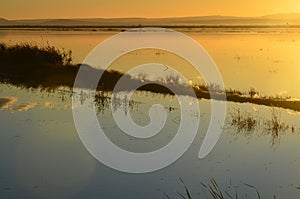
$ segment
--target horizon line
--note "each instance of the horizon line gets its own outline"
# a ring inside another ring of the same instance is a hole
[[[271,15],[275,15],[294,14],[299,14],[300,16],[300,12],[283,12],[279,13],[273,13],[256,16],[244,16],[226,15],[214,14],[208,15],[204,15],[184,16],[177,16],[157,17],[146,17],[138,16],[118,17],[82,17],[84,18],[76,17],[57,17],[37,18],[20,18],[10,19],[3,16],[4,17],[0,17],[0,19],[4,19],[9,21],[26,20],[46,20],[65,19],[109,19],[167,19],[174,18],[172,19],[180,18],[184,18],[203,17],[229,17],[248,18],[259,18]]]

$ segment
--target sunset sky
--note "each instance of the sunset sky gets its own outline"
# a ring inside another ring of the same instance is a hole
[[[163,17],[195,16],[212,15],[250,16],[258,16],[276,13],[283,13],[300,12],[300,0],[267,0],[263,1],[259,0],[244,1],[236,0],[185,0],[187,1],[179,0],[107,0],[1,0],[0,5],[0,17],[11,19],[49,18],[88,18],[93,17],[97,18],[138,17],[156,18]]]

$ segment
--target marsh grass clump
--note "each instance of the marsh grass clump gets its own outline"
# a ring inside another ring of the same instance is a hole
[[[229,95],[236,95],[241,96],[244,94],[242,92],[236,89],[229,88],[227,89],[226,90],[226,94]]]
[[[241,113],[240,109],[238,109],[235,111],[230,113],[231,118],[230,122],[230,126],[234,127],[236,128],[238,132],[243,132],[246,134],[247,134],[254,131],[259,122],[258,123],[258,119],[255,119],[254,116],[247,112]]]
[[[259,94],[258,90],[257,92],[255,88],[250,88],[248,92],[248,93],[251,98],[255,98],[254,97],[259,95]]]
[[[229,198],[233,199],[233,198],[237,199],[240,198],[241,195],[237,193],[236,189],[235,191],[231,190],[232,186],[230,183],[229,187],[228,185],[226,190],[222,190],[218,184],[215,179],[211,179],[209,183],[207,183],[201,182],[201,187],[202,187],[206,197],[204,198],[217,199],[222,199]],[[180,197],[178,198],[187,199],[192,199],[192,193],[181,178],[180,179],[180,180],[184,187],[184,193],[177,192],[177,195]],[[255,191],[255,193],[253,193],[257,196],[253,198],[262,199],[258,190],[255,186],[248,184],[244,184],[245,188],[250,188],[250,189]],[[169,195],[166,193],[164,193],[165,197],[169,199],[171,199],[170,195]],[[273,199],[277,198],[274,196],[273,196]],[[247,199],[247,194],[246,197]]]
[[[132,100],[125,95],[121,96],[123,95],[117,96],[119,95],[113,95],[113,97],[108,94],[108,92],[101,91],[97,91],[99,92],[96,92],[94,102],[97,108],[97,112],[98,114],[102,113],[102,114],[107,110],[111,110],[114,112],[118,110],[122,110],[126,115],[130,112],[129,111],[135,109],[133,108],[138,108],[139,102]],[[80,93],[80,99],[81,103],[84,103],[86,97],[90,97],[92,96],[87,96],[83,93],[81,94]],[[81,98],[81,96],[82,96],[84,97]]]
[[[271,119],[266,121],[265,122],[266,129],[267,131],[275,133],[278,137],[279,133],[279,132],[283,132],[289,129],[289,125],[288,125],[281,121],[281,114],[273,108],[271,114]]]
[[[185,190],[185,194],[187,195],[187,199],[192,199],[191,193],[188,188],[185,184],[183,180],[182,179],[181,177],[180,180],[183,185]],[[185,196],[179,192],[177,192],[180,197],[185,198]]]
[[[209,84],[194,85],[194,87],[195,87],[202,91],[206,92],[221,93],[225,93],[228,91],[225,89],[226,90],[222,89],[222,88],[219,84],[215,83],[207,83]],[[231,89],[229,90],[233,92],[235,90]]]
[[[111,101],[111,97],[109,96],[107,92],[99,91],[101,92],[96,92],[94,102],[97,108],[97,112],[98,114],[102,113],[103,114],[105,110],[108,110],[110,106]]]
[[[9,83],[15,85],[24,86],[30,88],[36,88],[41,86],[49,88],[56,88],[60,86],[73,86],[75,76],[77,72],[78,68],[77,66],[72,64],[72,52],[70,51],[60,50],[57,48],[48,44],[47,46],[41,46],[33,44],[28,43],[24,43],[12,45],[9,46],[2,43],[0,45],[0,71],[1,79],[0,79],[2,83]]]
[[[254,131],[257,132],[256,129],[260,131],[262,135],[270,135],[271,137],[271,144],[274,148],[274,146],[278,146],[280,139],[280,135],[285,132],[290,131],[291,133],[295,133],[297,129],[296,126],[292,125],[290,126],[281,120],[281,115],[279,111],[277,109],[273,108],[271,111],[271,117],[268,119],[264,119],[258,116],[259,115],[254,116],[254,115],[248,112],[241,112],[240,109],[234,109],[236,110],[230,112],[230,117],[231,115],[229,122],[227,119],[227,125],[228,123],[229,127],[233,127],[237,130],[235,132],[234,130],[234,135],[241,135],[248,136],[252,135]]]
[[[70,49],[69,51],[61,50],[53,46],[48,45],[44,46],[40,46],[27,43],[16,44],[11,46],[8,46],[2,43],[0,45],[0,59],[3,64],[8,64],[13,65],[23,63],[28,65],[31,64],[33,65],[50,64],[57,66],[61,66],[68,65],[72,64],[72,52]]]
[[[217,199],[224,199],[223,193],[222,192],[218,185],[214,179],[213,178],[210,182],[210,184],[208,186],[208,190],[212,198]],[[204,185],[204,183],[201,184]]]
[[[289,125],[281,121],[281,117],[280,113],[273,108],[271,113],[271,117],[270,119],[265,121],[264,124],[265,129],[264,127],[266,133],[271,135],[272,137],[272,145],[274,145],[279,142],[280,133],[284,133],[285,132],[289,129]],[[291,129],[292,133],[293,131],[293,126]]]
[[[165,77],[165,81],[167,84],[180,85],[181,85],[181,79],[179,75],[174,75],[170,74]]]
[[[118,71],[97,69],[85,64],[73,64],[72,55],[72,51],[67,51],[63,49],[59,49],[48,44],[45,46],[26,43],[11,45],[0,43],[0,83],[7,83],[27,88],[41,88],[47,90],[57,89],[59,87],[65,87],[72,88],[79,68],[81,67],[86,71],[93,75],[103,74],[97,88],[100,90],[112,90],[117,81],[122,77],[129,82],[131,77]],[[87,78],[83,84],[84,88],[89,88],[90,83]]]
[[[147,75],[143,72],[141,74],[140,72],[136,78],[137,79],[143,82],[147,79]]]

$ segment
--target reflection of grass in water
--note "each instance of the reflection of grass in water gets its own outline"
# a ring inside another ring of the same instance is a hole
[[[26,43],[10,46],[0,43],[0,82],[8,83],[19,86],[29,88],[41,88],[47,90],[52,90],[62,86],[72,88],[80,65],[72,64],[72,52],[68,51],[60,50],[52,46],[41,46]],[[198,98],[224,100],[225,94],[228,101],[243,103],[245,102],[263,105],[280,107],[300,111],[300,101],[295,101],[273,97],[260,97],[255,89],[250,89],[247,95],[243,94],[239,91],[233,89],[221,90],[220,86],[212,83],[208,85],[192,85],[192,90],[189,85],[181,84],[179,76],[168,76],[163,83],[159,80],[155,81],[146,80],[145,73],[139,79],[135,79],[131,76],[115,71],[104,71],[100,69],[95,69],[84,64],[85,70],[96,76],[103,73],[103,74],[96,89],[103,91],[112,91],[120,78],[123,77],[125,81],[122,85],[121,91],[128,89],[128,85],[134,86],[139,84],[141,80],[146,84],[138,89],[151,92],[175,95],[168,87],[176,90],[178,95],[192,95],[193,90]],[[87,89],[91,83],[87,80],[83,86]]]
[[[289,129],[289,125],[288,125],[281,121],[281,117],[280,113],[275,109],[272,109],[272,112],[271,119],[265,122],[266,130],[272,132],[277,136],[279,135],[279,132],[283,132]]]
[[[201,185],[205,194],[206,198],[207,198],[210,196],[211,199],[224,199],[226,198],[237,199],[239,198],[239,194],[238,194],[235,189],[234,194],[228,193],[231,191],[227,190],[223,191],[222,190],[217,183],[215,179],[211,179],[209,183],[208,184],[201,182]],[[184,193],[177,192],[178,196],[183,199],[192,199],[192,195],[190,191],[182,179],[180,177],[180,180],[184,187],[185,191]],[[262,199],[258,190],[255,186],[248,184],[244,184],[245,186],[255,191],[257,199]],[[166,192],[165,194],[166,198],[171,199],[171,198]],[[207,196],[206,192],[210,193],[209,194],[209,196]],[[273,199],[275,199],[276,198],[274,194]],[[232,185],[228,186],[231,187],[231,186]]]
[[[273,108],[272,111],[271,115],[271,119],[268,120],[264,122],[264,126],[265,132],[266,132],[271,135],[272,139],[271,141],[272,145],[274,145],[279,144],[280,138],[280,133],[283,133],[289,129],[289,125],[288,125],[281,121],[281,117],[280,113]],[[292,133],[294,127],[292,125],[291,129]]]
[[[293,133],[295,133],[297,128],[293,125],[288,125],[281,121],[280,113],[274,108],[271,110],[271,114],[270,118],[266,119],[260,118],[258,114],[254,116],[251,112],[245,111],[243,112],[238,108],[230,111],[229,113],[230,117],[226,121],[226,129],[228,129],[232,135],[236,136],[236,138],[239,136],[244,136],[248,137],[260,134],[261,135],[271,135],[271,143],[273,147],[279,144],[281,134],[289,130]],[[114,111],[119,110],[123,110],[127,114],[129,110],[133,110],[134,108],[138,108],[139,102],[131,100],[124,95],[122,98],[116,97],[115,94],[113,99],[107,92],[101,91],[96,93],[94,102],[97,108],[97,113],[104,113],[105,110],[110,110]],[[86,100],[84,99],[92,96],[86,96],[83,94],[80,95],[82,103]],[[166,107],[170,112],[175,109],[172,107]],[[112,107],[109,105],[112,103]],[[234,127],[234,130],[230,129]]]
[[[281,117],[280,112],[273,108],[271,111],[271,117],[268,119],[264,119],[262,123],[259,121],[263,119],[261,119],[257,116],[255,117],[250,113],[246,111],[241,113],[240,108],[230,112],[230,117],[231,115],[229,122],[230,127],[233,127],[237,130],[233,132],[237,134],[238,135],[243,135],[248,136],[253,134],[254,130],[258,130],[259,127],[261,127],[263,136],[264,135],[271,135],[271,142],[272,146],[278,145],[280,140],[280,135],[285,132],[289,130],[293,133],[295,133],[296,129],[297,128],[293,125],[290,126],[285,123],[281,121]]]
[[[129,99],[128,99],[127,95],[125,95],[121,98],[120,96],[114,95],[114,97],[113,98],[109,96],[107,92],[100,91],[95,94],[95,99],[94,101],[97,108],[97,112],[98,114],[101,113],[103,114],[105,110],[110,110],[111,107],[111,111],[121,110],[124,111],[125,115],[127,115],[130,109],[131,111],[133,108],[137,108],[139,103],[133,100]],[[112,107],[109,106],[112,105]]]
[[[230,114],[231,118],[230,124],[232,127],[236,127],[237,131],[239,132],[243,132],[248,135],[250,133],[254,131],[259,122],[258,120],[254,118],[254,116],[247,112],[246,112],[242,114],[239,108],[235,112],[231,112]]]

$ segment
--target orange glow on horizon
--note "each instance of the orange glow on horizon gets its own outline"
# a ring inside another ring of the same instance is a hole
[[[299,0],[273,0],[275,1],[265,0],[263,3],[259,0],[246,1],[228,0],[224,1],[220,0],[207,1],[199,0],[190,0],[186,1],[178,0],[167,0],[163,1],[157,0],[148,1],[144,0],[114,0],[110,1],[98,0],[80,0],[76,1],[68,0],[54,0],[50,1],[30,0],[26,1],[16,0],[2,0],[0,4],[0,18],[14,19],[47,18],[108,18],[131,17],[159,18],[168,17],[198,16],[215,15],[236,16],[253,17],[277,13],[285,13],[300,12],[299,4]]]

